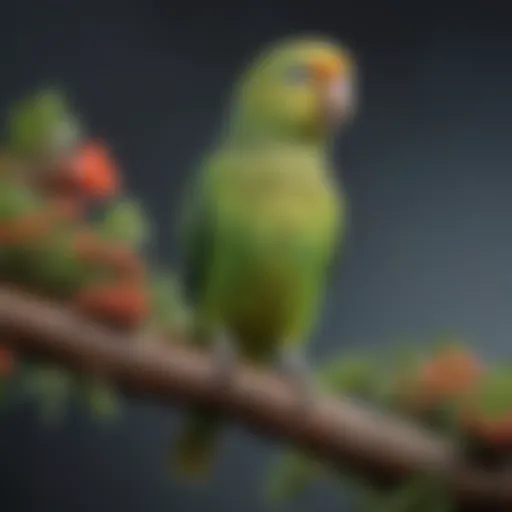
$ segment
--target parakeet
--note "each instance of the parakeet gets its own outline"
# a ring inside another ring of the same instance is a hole
[[[355,63],[348,50],[334,42],[314,37],[303,37],[275,43],[265,50],[243,74],[235,89],[222,136],[214,150],[207,155],[186,199],[182,220],[183,278],[194,312],[194,338],[197,343],[211,343],[220,379],[229,379],[234,361],[239,357],[257,365],[269,365],[277,360],[297,388],[299,406],[307,404],[311,394],[309,374],[301,351],[314,329],[336,250],[344,238],[348,212],[345,192],[336,181],[331,157],[332,141],[337,127],[351,118],[355,107]],[[180,474],[198,477],[208,474],[222,423],[216,412],[193,410],[174,451],[174,465]]]

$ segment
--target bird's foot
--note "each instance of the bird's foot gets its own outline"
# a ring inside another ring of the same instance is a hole
[[[285,350],[280,355],[280,368],[285,377],[290,380],[297,392],[298,396],[298,409],[300,413],[310,410],[314,404],[316,392],[310,369],[304,356],[300,353],[295,351]]]
[[[214,363],[216,370],[218,380],[224,385],[229,383],[234,373],[234,370],[237,357],[235,346],[232,340],[226,332],[221,332],[213,339],[213,351]]]

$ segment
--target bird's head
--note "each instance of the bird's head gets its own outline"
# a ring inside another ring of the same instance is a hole
[[[352,118],[356,104],[356,76],[354,60],[348,50],[333,42],[319,38],[300,38],[275,44],[262,53],[243,75],[236,91],[234,102],[235,127],[241,128],[248,132],[266,133],[273,137],[280,135],[291,138],[314,139],[325,139],[332,135],[337,128]]]

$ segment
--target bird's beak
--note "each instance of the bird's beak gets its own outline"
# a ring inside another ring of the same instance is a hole
[[[333,56],[332,58],[316,61],[313,65],[319,91],[322,116],[327,124],[331,127],[345,122],[352,117],[355,107],[356,100],[355,95],[354,75],[350,61],[346,59],[337,58]]]

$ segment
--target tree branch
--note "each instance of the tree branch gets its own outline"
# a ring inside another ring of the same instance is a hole
[[[449,443],[418,427],[347,401],[321,397],[309,412],[298,414],[294,390],[274,375],[260,372],[242,365],[238,366],[232,383],[224,387],[216,380],[211,358],[206,354],[180,343],[169,345],[160,340],[116,333],[92,324],[64,307],[0,286],[0,331],[3,341],[17,349],[60,362],[78,371],[98,372],[129,392],[147,395],[163,402],[215,408],[230,418],[264,434],[283,439],[314,453],[340,468],[349,468],[384,481],[394,480],[413,473],[426,471],[441,475],[455,491],[462,503],[485,504],[487,511],[491,504],[512,507],[512,475],[494,473],[465,465]]]

